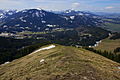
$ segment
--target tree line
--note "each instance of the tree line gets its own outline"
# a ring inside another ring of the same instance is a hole
[[[2,64],[9,61],[9,62],[15,59],[16,59],[20,58],[29,54],[35,50],[41,47],[42,46],[47,45],[52,43],[50,42],[45,40],[41,40],[37,41],[32,39],[33,40],[18,40],[16,41],[15,39],[11,39],[9,38],[8,40],[8,37],[6,42],[6,38],[4,39],[5,38],[1,39],[0,40],[1,41],[2,41],[0,44],[0,64]],[[26,43],[28,44],[25,44]]]
[[[107,58],[120,63],[120,54],[117,54],[118,50],[120,53],[119,49],[120,51],[120,48],[117,48],[113,51],[115,52],[109,52],[105,50],[106,51],[97,50],[93,48],[85,47],[84,48],[90,51],[94,52]]]

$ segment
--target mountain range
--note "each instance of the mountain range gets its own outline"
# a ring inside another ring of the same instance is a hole
[[[9,16],[14,14],[18,12],[17,10],[0,10],[0,20],[1,20],[8,17]]]
[[[69,28],[84,27],[95,27],[101,24],[102,22],[102,21],[99,16],[95,15],[91,13],[78,11],[71,10],[67,10],[64,12],[62,12],[58,14],[48,11],[47,11],[40,9],[25,9],[27,10],[17,11],[9,11],[6,13],[2,14],[1,18],[0,31],[16,32],[17,31],[38,31],[36,32],[43,31],[57,29],[65,28]],[[9,14],[11,15],[8,15]]]
[[[15,10],[0,10],[0,80],[120,80],[120,56],[119,51],[120,53],[120,47],[115,47],[110,53],[107,49],[103,52],[101,47],[97,51],[96,46],[99,46],[100,43],[106,44],[102,41],[105,41],[110,44],[110,46],[106,45],[105,47],[114,47],[115,45],[113,44],[118,44],[119,46],[119,41],[112,44],[109,40],[110,38],[113,42],[115,38],[119,40],[119,36],[120,26],[120,18],[118,17],[106,15],[99,15],[95,13],[89,12],[72,10],[60,11],[48,11],[41,9],[36,8],[38,9],[27,9],[19,11]]]

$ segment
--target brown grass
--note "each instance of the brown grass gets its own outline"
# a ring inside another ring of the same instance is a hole
[[[111,40],[109,38],[102,40],[102,42],[98,45],[100,46],[95,47],[95,49],[104,51],[104,50],[113,52],[115,48],[116,49],[118,47],[120,47],[120,39],[112,40]]]
[[[41,51],[31,55],[28,55],[22,58],[15,60],[12,62],[8,64],[0,66],[0,80],[120,80],[120,69],[117,68],[120,66],[120,64],[112,61],[94,53],[80,48],[68,47],[57,45],[57,47],[49,50]],[[41,63],[40,62],[41,59],[45,59],[45,62]]]

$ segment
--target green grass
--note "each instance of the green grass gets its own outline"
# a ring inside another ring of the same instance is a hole
[[[92,52],[86,50],[81,48],[77,48],[73,47],[56,45],[56,47],[52,49],[48,50],[41,51],[33,54],[32,55],[28,55],[19,59],[15,60],[9,64],[3,65],[0,66],[0,80],[87,80],[120,80],[120,70],[116,67],[120,66],[120,64],[112,61]],[[45,62],[41,63],[40,62],[41,59],[45,59]]]
[[[118,47],[120,47],[120,39],[112,40],[111,40],[108,38],[103,40],[102,41],[99,45],[100,46],[95,47],[95,49],[105,51],[105,50],[111,52],[113,52],[115,48],[116,49]]]
[[[38,32],[34,32],[28,31],[16,33],[19,35],[32,34],[46,34],[56,32],[61,32],[66,30],[63,29],[60,29],[56,30],[48,31]]]
[[[106,28],[108,30],[115,32],[120,32],[120,24],[118,24],[110,23],[106,22],[104,28]]]
[[[50,32],[36,32],[24,31],[26,32],[22,32],[16,33],[21,35],[26,34],[46,34]]]
[[[105,21],[115,21],[112,19],[102,19]]]

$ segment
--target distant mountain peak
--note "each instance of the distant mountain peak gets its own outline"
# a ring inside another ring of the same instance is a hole
[[[64,13],[68,13],[75,12],[75,10],[71,9],[69,9],[64,11],[66,12]]]
[[[44,10],[41,8],[34,8],[38,10]]]
[[[17,10],[0,10],[0,20],[1,20],[8,17],[9,16],[14,14],[18,12]]]

